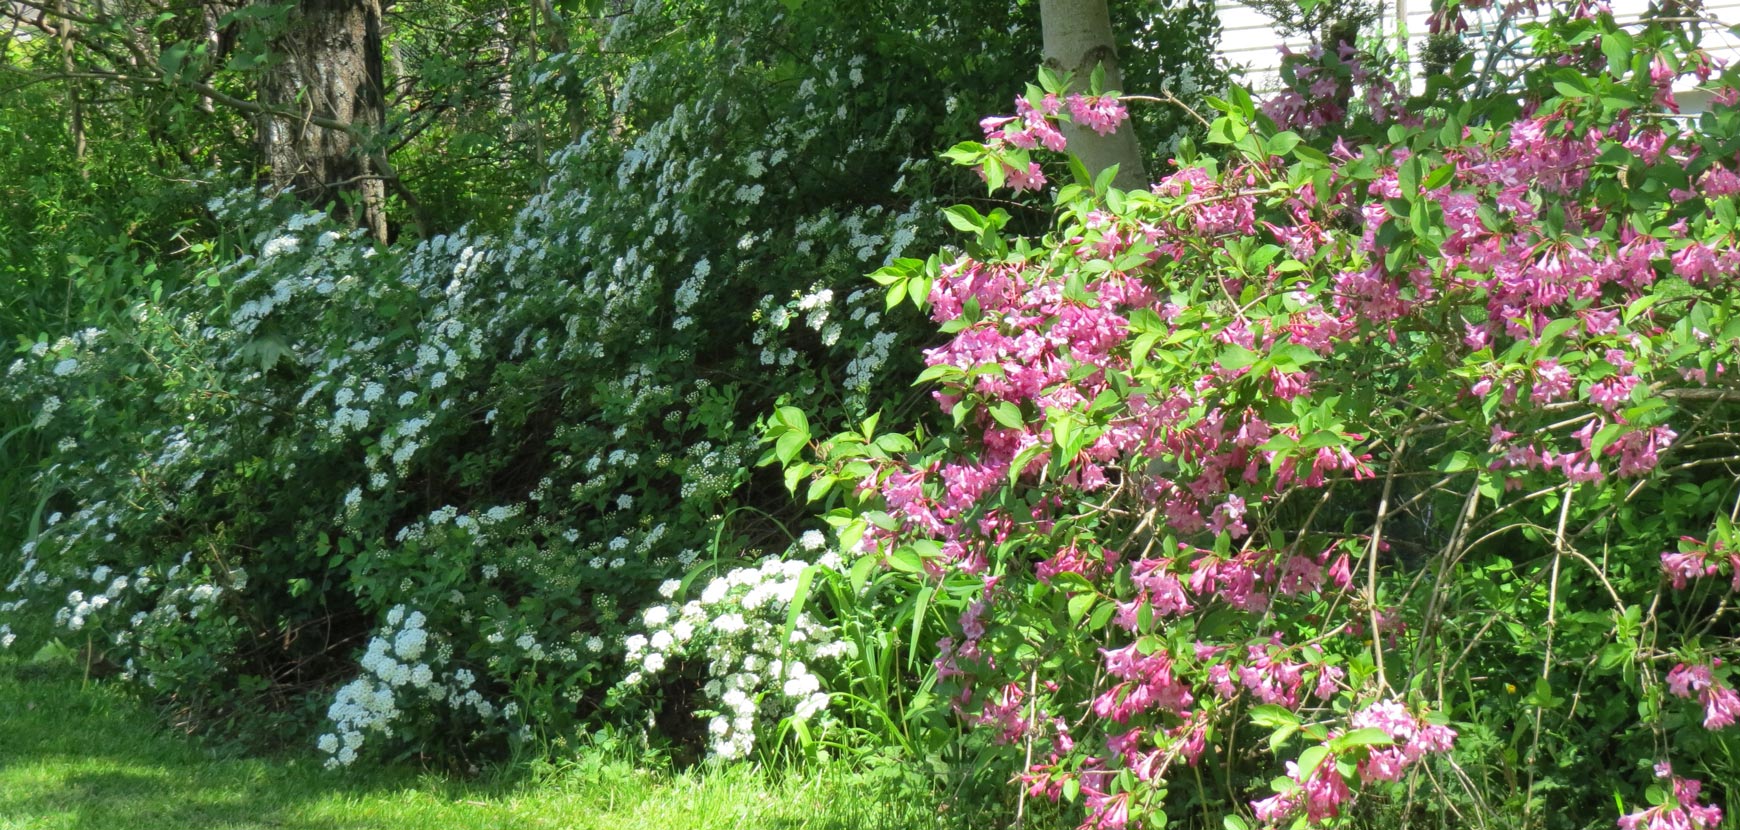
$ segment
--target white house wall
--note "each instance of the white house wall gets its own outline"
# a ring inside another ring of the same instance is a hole
[[[1231,65],[1246,68],[1246,81],[1254,90],[1267,91],[1279,88],[1280,44],[1284,44],[1296,51],[1303,51],[1309,43],[1304,38],[1282,39],[1266,15],[1235,0],[1219,0],[1217,10],[1222,29],[1221,54]],[[1431,0],[1387,0],[1384,10],[1383,30],[1393,33],[1397,30],[1397,18],[1404,16],[1410,55],[1418,58],[1427,34]],[[1740,61],[1740,39],[1722,29],[1713,27],[1706,30],[1704,46],[1716,59],[1730,63]],[[1740,0],[1704,0],[1703,15],[1728,25],[1740,25]],[[1648,7],[1648,0],[1610,0],[1610,7],[1621,22],[1638,20]],[[1695,109],[1699,102],[1694,97],[1681,100],[1684,108]],[[1545,0],[1541,5],[1546,8],[1553,0]],[[1417,79],[1419,72],[1413,71],[1409,75]]]

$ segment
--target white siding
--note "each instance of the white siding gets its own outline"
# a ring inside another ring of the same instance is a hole
[[[1256,91],[1270,91],[1279,87],[1280,44],[1284,43],[1266,16],[1236,0],[1218,0],[1217,11],[1222,27],[1221,55],[1234,66],[1246,68],[1246,81]],[[1385,32],[1398,33],[1397,17],[1404,18],[1409,54],[1417,60],[1427,35],[1431,0],[1386,0],[1380,25]],[[1705,29],[1703,45],[1717,60],[1729,63],[1740,62],[1740,39],[1722,28],[1713,26]],[[1703,0],[1703,15],[1729,26],[1740,25],[1740,0]],[[1610,0],[1610,6],[1619,22],[1635,21],[1647,10],[1650,0]],[[1470,21],[1476,25],[1493,25],[1498,19],[1497,11],[1488,11]],[[1694,94],[1680,98],[1683,109],[1696,110],[1701,103]],[[1302,51],[1308,45],[1306,39],[1294,38],[1284,44],[1296,51]],[[1543,9],[1549,7],[1553,0],[1542,0]],[[1418,70],[1408,73],[1418,82]]]

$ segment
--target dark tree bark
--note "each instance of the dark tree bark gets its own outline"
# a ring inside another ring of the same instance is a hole
[[[277,60],[261,83],[261,102],[276,110],[298,112],[299,118],[259,115],[258,136],[269,182],[278,188],[288,188],[310,203],[330,208],[336,218],[365,228],[378,239],[386,240],[385,177],[378,138],[386,123],[382,55],[382,9],[380,0],[299,0],[272,45]]]

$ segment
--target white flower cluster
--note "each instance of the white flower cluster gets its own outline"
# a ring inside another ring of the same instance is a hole
[[[100,565],[87,574],[77,574],[82,579],[87,578],[103,588],[88,595],[82,589],[70,591],[55,616],[55,623],[72,631],[83,630],[90,619],[113,604],[118,603],[129,589],[139,592],[152,587],[154,582],[146,568],[141,567],[129,574],[116,575],[110,566]],[[149,618],[159,622],[186,614],[187,618],[196,619],[212,607],[223,592],[218,586],[196,578],[191,584],[183,581],[184,572],[192,576],[190,553],[183,556],[180,564],[171,567],[165,576],[169,587],[158,596],[156,606],[150,614],[138,612],[133,617],[128,628],[138,630]],[[245,571],[238,569],[227,574],[227,582],[245,588],[247,577]],[[125,643],[132,632],[126,628],[113,632],[113,640],[117,645]]]
[[[686,451],[682,486],[679,494],[685,501],[721,497],[737,486],[744,459],[752,454],[754,447],[751,439],[740,443],[716,447],[712,442],[703,440],[691,445]]]
[[[703,689],[717,711],[708,724],[711,754],[724,760],[743,758],[754,746],[756,724],[763,716],[776,718],[787,712],[800,719],[811,718],[827,709],[829,696],[804,661],[829,660],[845,654],[849,647],[807,612],[799,615],[788,642],[779,641],[788,610],[807,562],[768,557],[757,567],[735,569],[708,582],[697,601],[650,606],[641,613],[644,630],[624,640],[624,660],[635,669],[622,682],[625,689],[639,688],[680,659],[707,654],[710,679]],[[671,597],[678,586],[667,583],[660,592]],[[806,533],[803,544],[818,543],[819,531],[815,538]]]
[[[451,645],[433,643],[424,613],[399,604],[388,611],[385,628],[372,638],[360,663],[363,674],[338,690],[326,714],[333,730],[318,737],[317,746],[327,757],[325,763],[328,768],[353,765],[369,733],[392,737],[395,723],[408,709],[415,710],[418,696],[430,703],[443,703],[457,711],[473,711],[483,721],[498,717],[502,712],[475,688],[476,674],[465,668],[443,673],[442,669],[451,659]]]

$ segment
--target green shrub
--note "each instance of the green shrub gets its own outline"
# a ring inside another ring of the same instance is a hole
[[[938,241],[925,218],[973,181],[934,157],[935,149],[967,131],[993,91],[1027,72],[1038,40],[1030,11],[987,2],[943,15],[922,3],[814,4],[748,1],[642,4],[617,19],[601,46],[627,63],[610,120],[550,157],[551,179],[515,216],[419,241],[380,247],[281,196],[236,189],[208,201],[214,231],[193,262],[206,278],[157,298],[136,295],[123,321],[36,342],[9,371],[5,395],[54,447],[36,484],[46,501],[44,529],[26,543],[0,616],[56,617],[61,632],[88,634],[115,666],[203,724],[315,743],[334,766],[371,754],[422,753],[454,760],[553,746],[602,725],[639,727],[650,714],[671,737],[688,738],[710,669],[700,653],[671,657],[657,670],[623,663],[625,647],[648,626],[647,607],[706,595],[706,584],[667,588],[697,567],[726,580],[772,555],[809,561],[818,555],[779,478],[756,470],[760,417],[778,404],[799,403],[828,424],[911,409],[898,367],[915,364],[918,333],[900,329],[860,274]],[[753,730],[810,729],[763,686],[781,688],[798,678],[790,660],[737,686],[757,689]],[[824,639],[820,620],[797,613],[777,622]],[[812,690],[802,713],[833,731]]]
[[[1740,74],[1717,71],[1677,24],[1624,27],[1585,6],[1532,28],[1535,58],[1510,92],[1468,100],[1471,58],[1407,101],[1354,51],[1314,50],[1287,70],[1297,87],[1260,106],[1235,88],[1208,132],[1209,152],[1180,151],[1183,167],[1145,190],[1124,192],[1061,162],[1042,168],[1059,186],[1051,225],[1040,235],[1015,235],[1004,210],[951,209],[967,250],[896,261],[877,275],[895,301],[921,296],[947,342],[928,351],[922,374],[952,426],[908,442],[868,427],[818,441],[795,413],[770,425],[773,461],[858,498],[829,517],[860,553],[859,584],[884,567],[920,605],[929,600],[953,619],[934,652],[934,715],[953,710],[985,780],[1017,782],[1022,798],[1074,802],[1086,827],[1351,825],[1713,827],[1734,796],[1735,632],[1729,609],[1740,580],[1734,395],[1740,261]],[[962,144],[951,155],[988,175],[1030,169],[1026,135],[1070,114],[1116,124],[1116,101],[1050,106],[1064,80],[1043,75],[1016,119],[987,120],[985,141]],[[1675,117],[1672,85],[1682,76],[1704,84],[1716,103],[1697,119]],[[1359,95],[1313,94],[1320,83]]]

